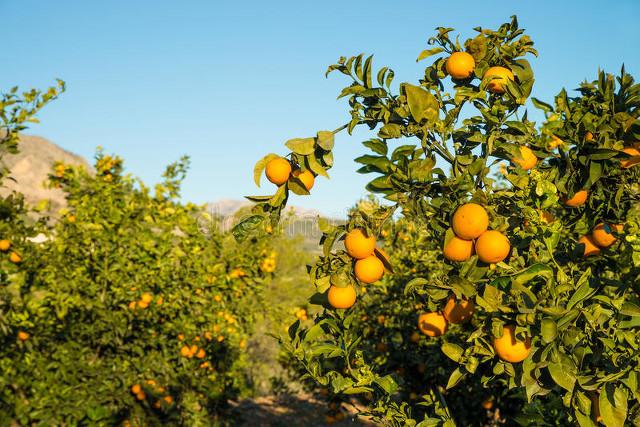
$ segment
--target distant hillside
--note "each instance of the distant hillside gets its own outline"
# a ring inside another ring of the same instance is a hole
[[[58,189],[49,189],[44,186],[47,179],[47,175],[51,172],[53,164],[58,161],[74,165],[82,165],[89,169],[92,169],[88,162],[82,157],[65,150],[59,146],[41,137],[21,135],[19,146],[20,153],[14,155],[7,155],[2,159],[11,172],[10,175],[15,181],[7,178],[0,189],[0,195],[4,196],[15,190],[25,195],[25,200],[33,206],[43,200],[50,200],[50,209],[49,213],[54,214],[65,205],[64,193]]]

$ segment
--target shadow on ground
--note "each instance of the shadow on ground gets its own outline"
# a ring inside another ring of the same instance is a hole
[[[326,417],[328,413],[327,403],[317,399],[310,395],[291,396],[285,395],[275,397],[269,396],[246,400],[233,404],[232,416],[234,420],[234,425],[241,427],[315,427],[330,426],[337,427],[352,426],[365,427],[375,426],[370,422],[357,418],[345,408],[343,408],[344,420],[328,423]]]

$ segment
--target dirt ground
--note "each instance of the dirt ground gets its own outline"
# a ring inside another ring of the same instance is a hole
[[[235,425],[242,427],[320,427],[330,425],[336,427],[355,426],[368,427],[375,425],[363,419],[355,419],[354,409],[343,405],[342,410],[345,416],[343,420],[329,423],[326,418],[328,414],[327,403],[309,395],[301,394],[296,396],[286,395],[261,397],[234,403],[232,412]]]

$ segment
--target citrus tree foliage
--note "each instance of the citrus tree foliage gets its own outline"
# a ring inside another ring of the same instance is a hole
[[[622,426],[639,421],[640,413],[638,375],[640,308],[638,297],[638,275],[640,271],[638,200],[640,121],[640,87],[624,70],[616,77],[600,71],[596,81],[583,83],[573,97],[563,89],[551,104],[530,97],[535,77],[526,57],[538,54],[515,18],[495,30],[476,28],[477,35],[463,43],[451,37],[452,28],[439,28],[417,60],[430,59],[418,83],[400,83],[397,93],[392,86],[393,72],[385,67],[375,72],[371,57],[342,58],[327,71],[345,74],[350,84],[339,94],[348,98],[350,119],[347,131],[364,124],[376,133],[362,144],[370,151],[356,159],[362,172],[374,175],[367,188],[391,202],[391,206],[359,205],[344,226],[336,227],[321,223],[323,255],[308,269],[317,291],[310,300],[326,307],[316,318],[294,323],[282,345],[312,382],[339,397],[357,396],[367,403],[364,412],[385,425],[464,425],[485,423],[484,414],[499,423],[501,412],[522,425]],[[475,253],[456,263],[442,252],[457,237],[451,227],[455,210],[471,201],[488,213],[488,228],[506,237],[507,256],[484,262]],[[369,286],[353,268],[357,264],[337,242],[357,228],[379,239],[375,254],[387,268],[383,279]],[[469,323],[448,326],[441,314],[450,299],[472,302],[476,309]],[[327,303],[327,289],[357,287],[357,302],[352,308],[336,309]],[[435,313],[443,319],[441,331],[433,336],[416,335],[421,312]],[[527,347],[520,361],[497,356],[497,343],[508,341],[507,331],[513,332],[512,344]],[[448,60],[463,50],[474,66],[464,78],[454,78]],[[546,115],[541,125],[530,120],[526,106],[529,101]],[[408,240],[388,236],[380,252],[384,227],[403,231]],[[393,226],[393,212],[401,212],[402,222]],[[493,173],[499,164],[505,176],[498,180]],[[596,231],[602,232],[608,241],[596,240]]]
[[[186,158],[169,166],[155,192],[123,171],[122,159],[98,153],[94,171],[57,163],[50,176],[50,184],[65,191],[68,204],[53,227],[43,221],[33,224],[19,194],[2,200],[0,298],[0,424],[39,425],[147,425],[151,424],[210,425],[226,405],[227,400],[247,392],[245,347],[261,304],[261,293],[277,265],[268,240],[253,238],[238,245],[231,235],[218,231],[216,219],[207,216],[199,206],[178,203],[180,185],[188,165]],[[15,118],[10,132],[23,128]]]

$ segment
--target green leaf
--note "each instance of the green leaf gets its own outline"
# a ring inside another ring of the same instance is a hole
[[[552,319],[548,318],[543,318],[541,322],[541,333],[544,343],[550,343],[554,341],[557,335],[557,326],[556,322]]]
[[[431,56],[435,55],[444,51],[445,50],[441,47],[436,47],[436,48],[424,50],[420,53],[416,60],[416,62],[418,62]]]
[[[393,378],[389,375],[380,378],[378,378],[373,382],[376,384],[385,391],[386,394],[390,395],[394,393],[397,389],[398,387],[396,383]]]
[[[446,389],[450,389],[456,386],[466,375],[460,368],[456,368],[451,374],[449,377],[446,387]]]
[[[265,217],[261,215],[252,215],[244,219],[234,226],[232,230],[232,234],[237,241],[241,241],[245,239],[247,235],[256,230],[265,219]]]
[[[624,427],[627,416],[628,402],[628,391],[622,386],[615,387],[611,384],[607,384],[604,390],[599,394],[599,407],[602,420],[606,427]]]
[[[334,133],[330,131],[317,131],[317,143],[323,150],[327,151],[331,151],[334,146]]]
[[[272,159],[281,157],[273,153],[269,153],[257,162],[254,167],[254,181],[259,188],[262,174],[265,168],[267,163]]]
[[[557,362],[550,361],[547,367],[552,378],[559,386],[572,393],[576,380],[577,367],[571,358],[563,353],[559,353],[558,356],[559,361]]]
[[[407,102],[412,116],[419,124],[425,121],[429,123],[433,122],[438,119],[439,104],[436,98],[430,93],[420,87],[405,83],[402,85],[407,98]]]
[[[315,138],[308,137],[310,138],[295,138],[287,141],[285,145],[293,152],[297,154],[304,155],[310,155],[314,153],[315,149]]]
[[[441,351],[448,357],[455,362],[459,362],[461,359],[464,352],[463,348],[453,343],[446,342],[441,345]]]

